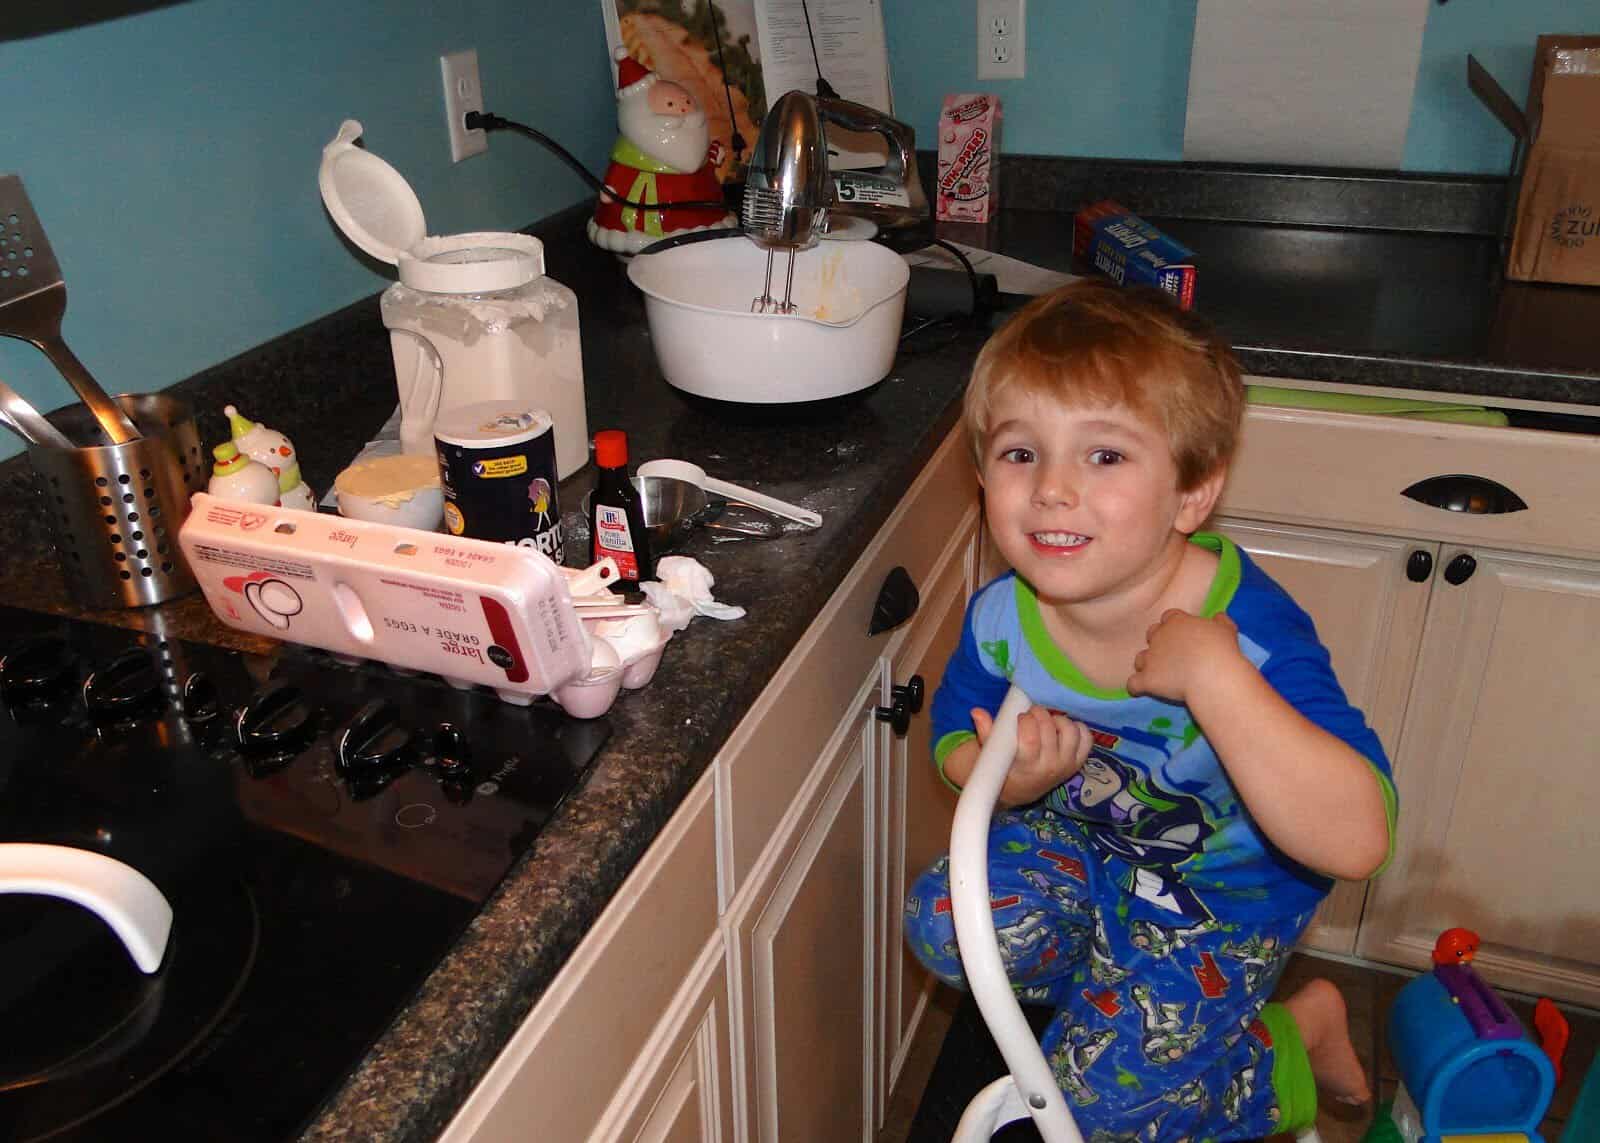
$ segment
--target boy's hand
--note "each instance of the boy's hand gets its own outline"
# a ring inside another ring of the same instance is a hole
[[[1152,695],[1172,702],[1188,703],[1203,682],[1219,677],[1222,668],[1231,660],[1244,660],[1238,645],[1238,627],[1224,614],[1203,618],[1171,608],[1147,631],[1147,647],[1134,659],[1134,671],[1125,686],[1131,695]]]
[[[1025,805],[1037,800],[1080,770],[1087,756],[1091,741],[1089,733],[1081,724],[1061,714],[1055,714],[1042,707],[1033,707],[1019,715],[1017,729],[1017,753],[1000,794],[999,803],[1005,806]],[[971,712],[980,748],[987,740],[993,726],[993,718],[985,711],[975,707]]]

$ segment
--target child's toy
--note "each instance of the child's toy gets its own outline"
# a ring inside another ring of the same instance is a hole
[[[1408,1143],[1511,1143],[1544,1143],[1537,1129],[1550,1103],[1556,1081],[1555,1063],[1546,1049],[1529,1036],[1516,1016],[1471,965],[1480,940],[1467,929],[1450,929],[1441,935],[1433,953],[1434,969],[1410,982],[1397,996],[1388,1020],[1389,1043],[1403,1081],[1387,1117],[1380,1108],[1379,1121],[1365,1139],[1400,1139]],[[1550,1013],[1564,1030],[1565,1022],[1551,1004],[1545,1011],[1546,1023],[1555,1029]],[[1545,1038],[1553,1047],[1556,1037],[1553,1030]]]
[[[1562,1137],[1562,1143],[1581,1143],[1600,1139],[1600,1055],[1597,1055],[1590,1067],[1565,1126]]]

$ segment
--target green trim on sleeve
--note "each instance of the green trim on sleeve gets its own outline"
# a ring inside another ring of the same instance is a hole
[[[955,730],[945,734],[934,744],[933,753],[936,766],[940,777],[946,786],[958,794],[962,792],[962,787],[950,780],[945,773],[945,762],[950,753],[966,742],[976,740],[976,733],[968,730]]]
[[[1394,856],[1397,826],[1398,807],[1396,790],[1391,779],[1369,761],[1374,776],[1378,780],[1386,814],[1388,845],[1384,859],[1380,866],[1369,876],[1369,880],[1382,874],[1389,866]]]
[[[1294,1019],[1282,1003],[1268,1003],[1261,1011],[1260,1020],[1266,1027],[1272,1041],[1273,1059],[1271,1082],[1280,1113],[1276,1131],[1282,1133],[1295,1133],[1315,1124],[1317,1113],[1317,1094],[1308,1054]]]

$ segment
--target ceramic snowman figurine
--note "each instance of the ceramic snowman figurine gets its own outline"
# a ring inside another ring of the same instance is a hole
[[[241,453],[271,469],[278,479],[280,504],[284,507],[315,511],[315,498],[313,492],[303,480],[293,445],[283,434],[244,418],[233,405],[227,405],[224,410],[230,422],[233,442]]]

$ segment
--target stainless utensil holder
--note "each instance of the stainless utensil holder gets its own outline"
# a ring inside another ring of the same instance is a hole
[[[197,584],[182,555],[176,536],[190,508],[190,494],[206,487],[206,468],[193,412],[182,400],[160,393],[115,397],[141,432],[141,437],[125,444],[65,449],[30,445],[27,452],[53,533],[68,589],[80,604],[93,608],[126,608],[157,604],[192,590]],[[95,439],[96,419],[84,405],[74,405],[49,416],[72,439]]]

